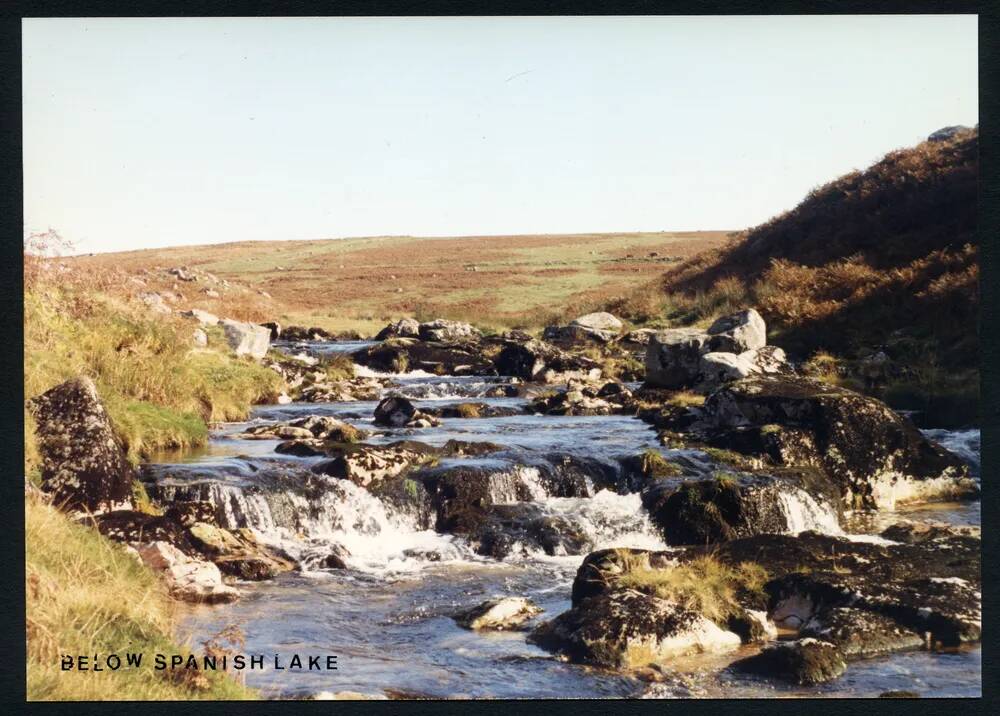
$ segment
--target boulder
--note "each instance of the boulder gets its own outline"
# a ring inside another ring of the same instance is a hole
[[[404,318],[389,324],[378,333],[375,337],[375,341],[383,341],[392,338],[402,337],[413,338],[419,337],[420,331],[420,324],[415,319],[409,318]]]
[[[267,322],[260,324],[270,331],[270,337],[271,341],[276,341],[282,337],[282,327],[280,323],[276,322]]]
[[[764,320],[756,310],[750,309],[718,318],[706,331],[711,336],[709,347],[711,351],[734,353],[738,354],[764,347],[766,343],[766,326]]]
[[[788,642],[781,642],[765,647],[759,654],[737,661],[732,665],[735,670],[771,678],[777,678],[800,685],[813,685],[828,682],[841,676],[846,670],[846,662],[843,654],[834,644],[811,638],[806,638]]]
[[[392,427],[401,427],[406,425],[413,419],[417,412],[415,406],[406,398],[395,396],[385,398],[379,402],[374,411],[374,424]]]
[[[259,359],[264,357],[269,349],[271,333],[269,329],[259,325],[226,319],[221,319],[218,324],[222,326],[227,341],[234,352],[238,355],[249,355],[254,358]]]
[[[489,375],[495,373],[492,360],[484,354],[480,343],[468,340],[456,343],[426,342],[408,338],[395,338],[360,349],[349,355],[354,362],[380,372],[393,373],[421,370],[441,375]]]
[[[190,557],[165,541],[155,541],[150,543],[139,545],[136,549],[143,562],[152,569],[162,575],[172,595],[185,601],[200,603],[219,603],[236,601],[240,593],[234,588],[223,583],[221,571],[214,563]]]
[[[755,375],[791,375],[792,370],[782,349],[775,346],[765,346],[738,354],[723,352],[708,352],[701,357],[697,381],[699,390],[710,391],[721,385]]]
[[[607,331],[617,333],[623,328],[623,323],[612,314],[605,312],[595,312],[580,317],[571,321],[570,325],[575,326],[579,326],[588,329],[602,331]]]
[[[98,395],[94,382],[88,377],[79,377],[65,382],[30,400],[27,405],[36,422],[35,430],[41,461],[42,490],[51,495],[54,504],[70,511],[98,513],[131,508],[134,471],[128,460],[124,446],[113,428],[106,410]]]
[[[206,326],[214,326],[219,322],[219,318],[213,314],[200,309],[191,309],[180,313],[181,317],[191,318],[195,320],[200,324]]]
[[[759,534],[797,533],[807,529],[815,529],[840,532],[835,497],[822,479],[814,479],[812,495],[789,479],[780,479],[764,475],[729,475],[677,484],[674,480],[660,480],[642,491],[643,503],[668,544],[675,545],[711,544]],[[822,491],[815,489],[815,483],[826,489]]]
[[[506,344],[498,354],[494,361],[496,372],[501,375],[516,377],[525,380],[549,383],[566,382],[573,379],[584,380],[596,380],[600,378],[601,372],[600,364],[583,356],[572,355],[544,341],[533,339],[524,343],[512,342]]]
[[[192,333],[192,341],[196,347],[207,347],[208,343],[208,338],[207,333],[203,330],[197,327]]]
[[[659,331],[650,336],[645,357],[646,382],[649,386],[676,389],[686,387],[695,382],[700,373],[702,356],[711,350],[709,346],[711,338],[708,333],[696,328],[679,328]]]
[[[153,292],[144,292],[139,294],[139,299],[152,311],[156,313],[168,314],[173,311],[166,303],[163,296],[159,293]]]
[[[924,437],[910,422],[876,399],[811,379],[786,377],[754,377],[732,383],[711,394],[696,412],[699,420],[690,426],[690,432],[715,446],[768,458],[773,464],[821,468],[838,488],[847,508],[872,508],[891,509],[902,503],[973,496],[979,491],[967,465],[958,457]]]
[[[961,125],[952,125],[937,130],[928,136],[927,141],[932,142],[940,142],[949,140],[957,135],[970,130],[969,127]]]
[[[484,519],[469,537],[478,554],[502,560],[515,553],[519,556],[529,556],[533,553],[543,553],[550,556],[560,556],[585,554],[593,546],[591,540],[576,524],[562,516],[547,514],[538,504],[531,502],[522,502],[514,504],[494,504],[484,510]]]
[[[442,342],[481,337],[480,331],[469,324],[445,319],[435,319],[437,320],[419,324],[418,334],[420,339],[426,341]]]
[[[371,446],[367,445],[343,446],[335,457],[317,464],[311,468],[313,472],[347,480],[364,487],[369,487],[401,474],[415,465],[425,461],[436,453],[433,449],[422,449],[419,445],[403,442],[384,446]]]
[[[664,663],[676,657],[706,652],[725,652],[737,649],[742,642],[738,635],[722,628],[699,614],[670,601],[631,589],[625,589],[600,594],[586,599],[554,619],[539,626],[529,635],[529,640],[542,648],[558,653],[572,661],[623,669],[637,668],[652,663]]]
[[[565,348],[569,348],[579,346],[584,347],[590,345],[608,343],[618,336],[617,332],[599,330],[577,325],[570,325],[566,326],[547,326],[543,331],[543,339]]]
[[[520,627],[525,622],[542,611],[527,599],[522,597],[506,597],[486,601],[476,606],[458,613],[454,617],[456,623],[463,627],[474,630],[491,630],[498,631],[514,629]]]

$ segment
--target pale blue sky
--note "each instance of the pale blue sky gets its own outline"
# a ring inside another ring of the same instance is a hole
[[[57,228],[84,252],[238,240],[297,239],[373,235],[448,235],[744,228],[797,204],[809,189],[852,169],[865,167],[889,150],[916,143],[942,125],[978,123],[977,28],[975,16],[289,19],[40,19],[23,21],[25,216],[27,229]]]

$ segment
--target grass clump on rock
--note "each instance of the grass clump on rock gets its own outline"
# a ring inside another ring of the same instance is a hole
[[[760,565],[752,562],[743,562],[734,567],[723,563],[710,556],[700,556],[679,565],[659,568],[650,566],[648,555],[621,551],[620,556],[621,573],[614,578],[617,587],[630,588],[674,602],[715,622],[723,622],[742,610],[738,600],[741,593],[760,593],[769,578],[767,571]]]
[[[664,458],[663,455],[654,449],[647,449],[639,456],[641,472],[648,478],[654,478],[675,477],[681,475],[682,471],[680,467]]]

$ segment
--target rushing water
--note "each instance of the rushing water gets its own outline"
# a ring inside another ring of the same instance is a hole
[[[631,676],[565,663],[526,642],[525,632],[477,633],[457,627],[450,614],[494,596],[527,596],[545,611],[538,619],[549,619],[569,607],[570,587],[582,555],[547,555],[537,549],[514,550],[504,561],[476,555],[464,538],[423,529],[412,516],[396,512],[364,489],[346,481],[332,480],[307,496],[298,486],[315,458],[294,458],[273,453],[276,441],[238,439],[246,422],[217,430],[206,449],[160,457],[144,471],[162,498],[208,499],[216,505],[226,526],[251,526],[262,540],[282,547],[302,562],[303,569],[265,582],[240,584],[243,597],[232,605],[189,608],[181,629],[195,646],[232,624],[243,630],[246,653],[339,655],[337,672],[247,671],[247,682],[273,696],[316,696],[350,690],[372,696],[491,697],[872,696],[888,690],[908,690],[931,696],[971,696],[980,694],[980,652],[978,648],[948,654],[908,653],[854,663],[843,678],[819,687],[785,687],[736,675],[722,669],[735,655],[680,659],[662,683],[651,684]],[[501,418],[444,419],[440,428],[379,430],[369,441],[378,444],[406,438],[440,446],[450,439],[494,442],[504,448],[490,457],[443,461],[490,471],[494,502],[514,501],[519,486],[544,513],[569,520],[596,549],[614,546],[666,549],[642,508],[638,494],[620,494],[588,479],[587,497],[553,497],[543,473],[568,459],[583,461],[596,478],[613,477],[623,457],[654,448],[682,467],[686,476],[708,475],[716,467],[703,452],[662,448],[648,425],[629,417],[562,417],[521,414]],[[400,376],[397,390],[420,406],[440,406],[468,400],[524,408],[524,399],[484,397],[502,378],[434,376],[419,373]],[[313,414],[334,416],[372,430],[372,401],[260,407],[250,422],[283,420]],[[792,531],[811,529],[843,534],[835,516],[803,492],[781,497]],[[966,459],[979,474],[979,431],[928,431],[928,435]],[[978,524],[978,503],[906,510],[905,517]],[[860,516],[850,532],[881,530],[893,515]],[[333,550],[346,555],[347,570],[325,570],[316,565]],[[321,354],[364,343],[310,344],[311,353]],[[880,539],[859,533],[854,539]]]

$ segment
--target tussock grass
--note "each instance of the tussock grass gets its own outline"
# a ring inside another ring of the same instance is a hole
[[[27,692],[28,700],[108,700],[245,699],[256,695],[222,672],[199,672],[194,678],[170,679],[167,671],[155,671],[150,665],[154,654],[190,653],[171,639],[172,603],[157,577],[120,546],[105,539],[90,527],[72,523],[66,516],[34,497],[26,498]],[[141,668],[99,671],[61,671],[60,655],[118,654],[124,659],[124,652],[145,653]]]
[[[116,428],[121,434],[133,459],[148,455],[159,449],[203,444],[207,438],[206,422],[245,419],[252,404],[275,398],[282,388],[282,380],[274,371],[232,354],[221,340],[208,349],[193,350],[191,338],[193,323],[176,317],[154,314],[141,304],[82,287],[38,283],[25,293],[25,395],[31,398],[68,379],[81,374],[93,377]],[[29,461],[38,458],[30,443],[25,447]]]
[[[345,380],[349,380],[355,377],[354,363],[348,355],[344,353],[333,353],[322,357],[317,365],[326,372],[328,379],[336,381]]]
[[[656,449],[647,449],[640,456],[640,468],[643,474],[649,478],[654,478],[673,477],[681,475],[683,471],[680,467],[664,458]]]
[[[767,571],[759,564],[747,562],[731,567],[710,556],[702,556],[672,567],[654,568],[650,566],[648,555],[621,551],[619,555],[622,571],[615,579],[617,585],[626,588],[630,588],[675,602],[716,622],[722,622],[741,610],[737,597],[743,592],[760,593],[769,578]]]

